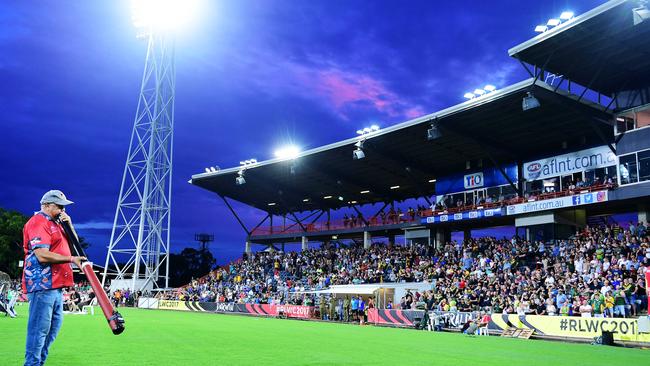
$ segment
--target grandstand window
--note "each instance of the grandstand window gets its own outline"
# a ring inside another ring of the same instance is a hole
[[[637,166],[636,153],[631,154],[619,157],[619,167],[620,181],[622,185],[626,184],[635,183],[638,181],[638,175]]]
[[[569,189],[572,185],[574,180],[572,175],[566,175],[561,177],[561,190],[565,190]]]
[[[546,193],[556,192],[560,190],[559,187],[559,178],[555,177],[556,178],[552,178],[543,180],[543,192]]]
[[[626,112],[616,117],[616,133],[619,134],[632,130],[645,127],[650,126],[650,105],[645,105],[634,110]]]
[[[616,176],[617,176],[614,165],[610,167],[598,168],[594,170],[589,170],[585,172],[585,179],[588,184],[605,184],[610,180],[614,183],[617,181]]]
[[[616,133],[623,133],[634,129],[635,127],[635,123],[634,114],[629,114],[631,115],[626,115],[618,116],[616,119]]]
[[[531,194],[538,194],[542,192],[544,187],[543,186],[543,181],[541,180],[537,180],[535,181],[527,181],[526,183],[525,192]]]
[[[646,181],[650,180],[650,150],[646,150],[637,154],[638,158],[639,181]]]
[[[516,189],[509,185],[503,185],[505,186],[500,186],[501,190],[501,195],[507,199],[514,197],[517,193]]]

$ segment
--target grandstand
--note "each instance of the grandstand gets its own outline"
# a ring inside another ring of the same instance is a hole
[[[590,218],[633,212],[645,223],[650,201],[650,128],[648,65],[648,59],[642,50],[647,43],[650,22],[633,23],[634,1],[611,1],[509,50],[509,54],[518,60],[530,72],[531,78],[434,113],[386,128],[369,135],[353,138],[303,152],[292,159],[275,159],[192,176],[191,183],[215,193],[224,200],[232,199],[267,212],[265,219],[253,228],[247,228],[231,208],[246,232],[248,253],[253,243],[267,246],[293,242],[308,243],[364,237],[368,246],[371,237],[384,236],[392,243],[397,234],[413,239],[425,237],[429,243],[440,246],[449,240],[451,231],[462,231],[468,236],[471,229],[508,225],[515,226],[522,235],[532,239],[531,232],[542,233],[540,240],[565,239]],[[400,202],[417,199],[418,215],[399,215]],[[359,224],[346,225],[341,212],[353,213]],[[536,108],[522,108],[522,102],[531,97],[540,105]],[[361,159],[353,159],[352,153],[360,142],[365,156]],[[246,184],[235,183],[240,173]]]
[[[605,330],[602,323],[562,323],[551,321],[547,315],[565,315],[627,318],[646,313],[647,295],[644,274],[650,260],[647,225],[650,208],[650,59],[647,54],[650,21],[640,17],[637,1],[613,0],[544,32],[507,51],[530,74],[530,78],[498,90],[483,93],[457,105],[374,132],[309,150],[290,158],[280,158],[192,175],[190,183],[219,195],[246,232],[245,258],[183,289],[159,307],[205,311],[219,310],[219,304],[235,304],[225,310],[260,315],[285,314],[312,318],[320,301],[319,317],[341,319],[343,295],[370,295],[378,300],[369,316],[374,323],[413,326],[424,318],[421,310],[466,313],[480,310],[493,312],[492,320],[482,325],[497,333],[513,325],[534,330],[539,335],[587,339]],[[617,341],[648,343],[650,338],[639,330],[642,321],[609,320],[618,327]],[[266,212],[265,218],[249,229],[228,202],[232,199]],[[472,237],[472,229],[512,228],[517,238]],[[272,249],[299,242],[303,252],[252,252],[253,244]],[[399,283],[427,283],[430,290],[398,291]],[[322,301],[332,294],[328,317],[323,314]],[[612,218],[625,214],[632,222],[621,224]],[[452,241],[452,233],[462,233],[463,240]],[[309,243],[321,243],[321,249],[309,249]],[[409,245],[395,245],[401,235]],[[342,245],[345,240],[354,240],[358,245]],[[367,284],[348,291],[347,285]],[[173,300],[187,300],[186,306]]]

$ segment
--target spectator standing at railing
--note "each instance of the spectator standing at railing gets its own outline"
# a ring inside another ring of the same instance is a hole
[[[348,295],[346,295],[344,300],[343,301],[343,318],[345,322],[349,322],[350,320],[350,300]]]

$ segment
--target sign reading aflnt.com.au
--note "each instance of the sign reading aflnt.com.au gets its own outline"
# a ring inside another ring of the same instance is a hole
[[[525,179],[530,181],[565,175],[610,166],[616,165],[617,159],[616,155],[606,146],[601,146],[562,155],[547,158],[525,163],[523,165],[523,175]]]
[[[507,206],[507,215],[513,215],[540,211],[551,210],[596,203],[604,202],[608,200],[608,191],[597,191],[588,193],[578,194],[571,196],[562,197],[551,199],[529,202]]]

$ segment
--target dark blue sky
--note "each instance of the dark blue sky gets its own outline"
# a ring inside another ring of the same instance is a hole
[[[177,80],[172,208],[172,247],[175,252],[191,244],[196,231],[215,234],[212,250],[221,262],[240,256],[246,236],[220,200],[214,195],[186,183],[189,177],[211,165],[230,167],[247,158],[271,159],[274,149],[289,141],[306,149],[348,138],[359,128],[375,122],[383,127],[462,102],[464,93],[489,83],[502,87],[527,77],[520,64],[507,56],[507,49],[534,36],[533,28],[566,9],[580,14],[604,2],[595,0],[549,1],[219,1],[206,1],[200,16],[189,30],[180,35],[177,44]],[[76,203],[68,209],[81,235],[92,243],[90,258],[103,264],[115,210],[144,64],[146,43],[135,38],[128,0],[82,1],[29,1],[7,0],[0,2],[0,120],[4,148],[0,158],[0,206],[29,214],[38,209],[38,200],[48,189],[61,189]],[[235,205],[250,226],[264,214],[246,206]]]

